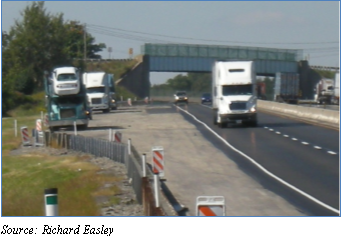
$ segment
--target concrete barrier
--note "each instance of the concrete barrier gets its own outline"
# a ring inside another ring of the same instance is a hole
[[[258,108],[269,112],[273,112],[278,114],[282,114],[303,119],[307,119],[314,120],[320,122],[325,122],[333,125],[339,126],[340,122],[340,115],[339,111],[332,110],[319,108],[315,107],[310,107],[300,106],[293,104],[280,103],[271,101],[258,100]],[[172,102],[173,97],[163,97],[153,97],[155,101]],[[189,102],[200,103],[200,98],[193,98],[189,97]]]
[[[340,115],[339,111],[337,111],[325,109],[313,107],[307,107],[295,105],[290,104],[280,103],[269,101],[258,100],[258,106],[259,108],[264,110],[283,114],[300,118],[305,119],[309,119],[321,122],[326,122],[331,124],[338,125],[340,124]]]

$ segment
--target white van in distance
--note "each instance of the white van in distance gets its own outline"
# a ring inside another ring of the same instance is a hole
[[[213,123],[218,125],[220,128],[225,127],[230,122],[234,123],[239,122],[253,126],[257,126],[257,102],[256,79],[254,65],[253,61],[215,61],[212,70],[212,91]]]

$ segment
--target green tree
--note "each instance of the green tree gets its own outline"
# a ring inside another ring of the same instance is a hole
[[[59,66],[72,65],[75,58],[83,58],[84,54],[84,25],[78,22],[73,21],[64,23],[63,13],[52,15],[45,10],[44,6],[44,2],[33,2],[21,12],[22,19],[16,20],[14,26],[11,27],[8,33],[2,31],[2,71],[3,115],[7,108],[13,105],[13,94],[17,91],[26,94],[31,94],[35,91],[43,90],[44,71],[51,71],[54,67]],[[107,46],[103,44],[94,44],[95,38],[87,33],[86,38],[87,58],[101,58],[97,53]],[[79,61],[77,66],[84,68],[84,61]]]

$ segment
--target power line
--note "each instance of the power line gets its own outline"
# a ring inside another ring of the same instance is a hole
[[[103,30],[95,29],[89,29],[89,31],[105,35],[110,36],[127,39],[135,41],[150,42],[168,43],[175,43],[177,42],[166,41],[168,40],[163,40],[152,38],[145,37],[141,36],[138,36],[126,34],[114,32],[107,31]]]
[[[187,37],[180,37],[167,35],[159,34],[148,33],[136,31],[120,29],[120,28],[109,27],[96,25],[91,24],[87,24],[87,25],[96,29],[107,29],[132,33],[141,34],[145,35],[163,37],[179,39],[194,40],[199,41],[227,43],[249,44],[294,44],[298,45],[319,44],[332,44],[339,43],[338,41],[324,42],[291,42],[293,43],[285,42],[253,42],[233,41],[219,40],[203,39],[199,39]]]

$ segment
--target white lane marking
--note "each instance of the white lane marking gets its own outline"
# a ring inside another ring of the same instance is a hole
[[[201,121],[187,111],[181,108],[178,108],[182,111],[190,116],[196,121],[201,124],[206,128],[224,143],[234,151],[238,153],[247,159],[253,164],[266,174],[275,179],[281,183],[297,192],[320,205],[340,215],[340,211],[324,203],[310,195],[301,190],[285,181],[272,173],[265,168],[253,159],[244,153],[237,149],[220,136],[206,124]]]
[[[269,128],[265,126],[264,128],[267,129]]]
[[[318,146],[314,146],[315,149],[322,149],[322,148]]]
[[[276,132],[276,134],[282,134],[280,132]]]
[[[297,141],[299,139],[293,138],[292,139],[293,141]]]
[[[271,132],[275,130],[271,129],[269,129],[270,132],[271,130]]]
[[[286,135],[283,135],[283,137],[288,138],[290,136]]]
[[[310,143],[304,142],[300,142],[304,145],[308,145]]]
[[[332,151],[328,151],[328,153],[332,155],[335,155],[338,154]]]

